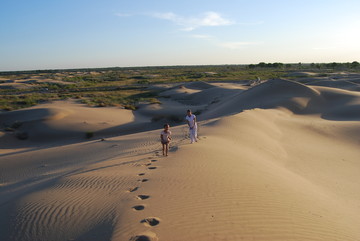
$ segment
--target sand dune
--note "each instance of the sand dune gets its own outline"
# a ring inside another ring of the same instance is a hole
[[[19,144],[23,146],[30,146],[36,143],[49,143],[69,141],[76,141],[83,140],[87,132],[93,133],[115,126],[119,126],[134,122],[134,116],[132,112],[128,110],[116,108],[104,109],[87,107],[82,104],[77,104],[72,101],[58,101],[60,102],[39,105],[35,107],[23,110],[14,111],[1,114],[0,125],[10,127],[16,123],[21,123],[20,127],[14,132],[8,132],[0,141],[2,147],[10,147],[14,145],[14,141],[18,143],[16,138],[16,133],[25,132],[29,135],[27,139]]]
[[[359,225],[360,221],[360,161],[360,92],[344,89],[352,79],[348,78],[335,86],[306,84],[290,80],[271,80],[253,87],[232,83],[189,83],[171,87],[153,86],[164,89],[162,104],[142,104],[136,112],[115,108],[90,108],[71,102],[55,102],[27,109],[1,114],[1,126],[10,126],[17,121],[23,124],[15,130],[29,132],[28,140],[18,140],[13,132],[3,131],[0,137],[1,154],[0,161],[0,238],[6,241],[31,240],[115,240],[169,240],[173,241],[204,240],[291,240],[360,241]],[[190,145],[185,124],[179,122],[188,107],[199,112],[199,142]],[[168,157],[161,157],[159,135],[164,121],[172,123],[173,140]],[[88,131],[94,131],[94,138],[86,139],[83,134]]]
[[[230,99],[226,101],[222,101],[213,105],[210,112],[204,115],[208,118],[217,117],[242,112],[240,111],[256,108],[272,108],[283,107],[288,109],[293,112],[312,112],[312,105],[309,105],[310,102],[316,102],[316,104],[320,104],[321,100],[319,92],[311,87],[293,81],[276,79],[274,80],[270,80],[262,84],[249,89],[234,96]]]
[[[347,80],[323,80],[321,81],[315,81],[306,83],[309,85],[320,86],[321,86],[337,88],[349,90],[356,91],[360,91],[360,84],[355,83]]]

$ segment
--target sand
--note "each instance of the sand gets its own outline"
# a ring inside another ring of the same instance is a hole
[[[0,236],[3,241],[24,240],[102,240],[164,240],[168,241],[209,240],[260,240],[289,241],[293,240],[356,241],[360,240],[360,114],[360,95],[356,76],[343,73],[329,81],[317,80],[321,83],[287,80],[269,80],[252,87],[238,83],[210,83],[196,82],[172,86],[153,86],[164,90],[162,104],[142,104],[137,111],[114,108],[90,108],[72,101],[55,102],[13,112],[0,113],[1,126],[9,126],[17,121],[23,124],[13,132],[2,130],[0,137]],[[198,112],[199,128],[199,141],[190,145],[186,125],[175,121],[184,117],[187,108]],[[173,139],[168,157],[162,157],[159,135],[165,121],[170,121]],[[19,140],[16,135],[27,132],[27,140]],[[94,135],[90,138],[85,138],[88,132]]]

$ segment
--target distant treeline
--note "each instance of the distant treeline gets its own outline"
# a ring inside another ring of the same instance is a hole
[[[306,64],[302,63],[292,64],[286,64],[277,62],[273,63],[269,63],[261,62],[258,64],[252,64],[248,65],[248,68],[252,69],[259,68],[277,68],[281,69],[300,68],[310,68],[308,67],[315,69],[359,69],[360,65],[360,63],[356,61],[352,61],[354,62],[339,63],[335,62],[329,63],[316,63]]]
[[[13,75],[20,74],[42,74],[55,73],[53,74],[60,73],[81,72],[88,72],[97,71],[95,72],[104,71],[108,71],[123,70],[128,68],[114,67],[110,67],[108,68],[89,68],[69,69],[53,69],[35,70],[15,71],[6,71],[0,72],[0,75],[4,75],[15,74]]]
[[[354,69],[358,69],[360,67],[360,63],[356,61],[352,61],[354,62],[340,63],[336,63],[336,62],[324,64],[318,63],[312,63],[309,65],[313,68],[323,69],[324,68],[338,69],[338,68],[342,69],[347,68]]]
[[[334,62],[330,63],[288,63],[284,64],[279,62],[271,63],[260,62],[259,64],[241,65],[209,65],[169,66],[155,66],[133,67],[118,67],[96,68],[90,68],[68,69],[55,69],[39,70],[17,71],[6,71],[0,72],[0,75],[19,74],[33,74],[56,73],[79,72],[96,72],[109,71],[144,70],[158,70],[175,69],[179,70],[192,69],[206,69],[211,70],[211,68],[227,68],[225,69],[233,68],[242,69],[247,68],[251,69],[258,68],[271,68],[282,69],[303,68],[326,69],[360,69],[360,63],[356,61],[351,62],[341,63]]]

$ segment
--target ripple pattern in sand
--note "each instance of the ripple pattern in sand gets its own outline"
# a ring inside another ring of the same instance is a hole
[[[126,176],[119,177],[116,172],[94,171],[72,175],[62,178],[52,186],[44,190],[29,195],[20,202],[14,224],[13,234],[14,240],[38,240],[39,236],[47,240],[74,240],[79,237],[95,231],[102,233],[105,229],[105,236],[111,236],[114,216],[114,208],[126,193],[125,191],[133,181]],[[135,179],[134,183],[138,182]]]

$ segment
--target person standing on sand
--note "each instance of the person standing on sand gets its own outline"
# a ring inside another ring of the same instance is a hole
[[[196,116],[193,114],[192,114],[191,110],[187,110],[187,114],[185,118],[186,118],[189,128],[190,140],[191,142],[189,143],[197,142],[197,123]]]
[[[160,137],[162,145],[162,149],[163,155],[164,155],[168,156],[169,144],[171,140],[171,131],[168,129],[170,128],[169,124],[164,124],[164,130],[161,132]]]

